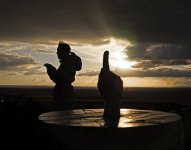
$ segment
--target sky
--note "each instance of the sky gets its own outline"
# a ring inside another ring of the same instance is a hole
[[[0,0],[0,85],[54,85],[47,75],[43,64],[50,63],[58,69],[59,63],[56,54],[57,45],[61,40],[69,44],[74,52],[82,58],[83,65],[82,70],[77,72],[76,79],[73,85],[78,86],[96,86],[99,72],[102,66],[102,56],[105,50],[110,51],[110,62],[111,70],[122,78],[125,87],[191,87],[191,6],[189,1],[171,0],[61,0],[29,0],[10,0],[8,1]]]

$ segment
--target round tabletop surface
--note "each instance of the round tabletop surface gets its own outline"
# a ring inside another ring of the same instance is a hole
[[[103,109],[75,109],[73,110],[55,111],[44,113],[39,116],[39,120],[45,123],[65,126],[84,127],[112,127],[114,126],[120,128],[137,127],[158,125],[170,123],[178,121],[182,118],[177,114],[166,112],[150,110],[130,109],[120,109],[120,112],[121,116],[118,120],[114,120],[104,119],[103,116]]]

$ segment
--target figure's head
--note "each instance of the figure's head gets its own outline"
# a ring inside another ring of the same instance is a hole
[[[58,59],[62,59],[64,56],[69,55],[71,50],[70,46],[62,41],[60,41],[58,45],[57,50]]]

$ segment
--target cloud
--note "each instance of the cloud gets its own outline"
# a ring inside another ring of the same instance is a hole
[[[35,59],[30,56],[23,56],[11,54],[5,53],[0,53],[0,70],[18,70],[20,68],[24,67],[26,65],[35,65],[39,63],[35,60]]]
[[[82,0],[78,1],[68,0],[53,2],[49,0],[45,2],[41,0],[32,3],[23,1],[20,1],[8,3],[6,2],[1,3],[0,9],[2,13],[1,13],[0,17],[1,19],[1,23],[0,27],[2,30],[0,38],[3,39],[14,39],[26,41],[30,40],[35,41],[51,39],[59,40],[62,39],[69,40],[74,39],[78,39],[82,41],[85,39],[91,41],[96,37],[98,38],[103,36],[106,31],[105,30],[102,22],[97,14],[97,9],[95,8],[94,1]],[[9,12],[6,11],[9,9]]]
[[[182,70],[180,69],[176,69],[162,68],[158,68],[156,69],[140,70],[130,70],[116,69],[112,71],[121,77],[191,77],[191,69]],[[99,72],[100,71],[92,71],[88,70],[88,71],[81,73],[78,74],[78,76],[90,76],[90,77],[94,76],[98,76]]]
[[[36,68],[32,68],[24,72],[24,75],[38,75],[36,74],[41,75],[47,74],[46,73],[43,68],[39,67],[34,67]]]
[[[32,78],[32,82],[37,83],[41,83],[49,81],[50,80],[44,79],[38,79],[34,78],[33,80]]]
[[[0,71],[6,71],[10,72],[9,75],[15,75],[23,73],[25,75],[30,75],[39,74],[37,75],[45,74],[45,72],[41,66],[39,66],[39,62],[37,60],[30,56],[23,56],[16,54],[0,53]]]
[[[191,49],[190,51],[191,45],[187,45],[169,44],[146,44],[142,43],[140,44],[136,44],[130,47],[127,47],[125,51],[129,58],[130,59],[144,60],[149,59],[159,60],[164,59],[162,60],[183,59],[191,59]]]
[[[106,7],[105,12],[109,24],[112,24],[112,28],[115,34],[120,36],[127,37],[134,41],[141,42],[150,42],[155,43],[153,42],[162,43],[177,43],[188,42],[190,35],[191,30],[190,27],[190,21],[188,21],[191,14],[190,9],[190,5],[188,2],[175,0],[176,1],[172,1],[156,0],[155,1],[145,0],[141,1],[137,0],[125,0],[115,1],[117,0],[109,1],[108,0],[102,2],[102,9]]]
[[[93,71],[87,70],[86,72],[80,73],[79,72],[78,76],[97,76],[99,73],[99,71]]]
[[[176,59],[178,60],[142,60],[137,62],[137,64],[133,65],[132,68],[136,69],[140,68],[146,70],[144,69],[156,68],[167,67],[171,68],[179,66],[182,67],[189,66],[191,64],[189,60],[179,59],[180,60]]]
[[[23,52],[27,53],[25,52],[32,53],[30,52],[39,53],[43,53],[50,54],[55,53],[55,48],[56,50],[57,43],[53,43],[52,41],[52,45],[48,40],[46,44],[45,42],[39,43],[27,42],[11,41],[0,41],[0,51],[4,53],[6,52],[9,53],[21,53]]]
[[[135,65],[131,67],[135,68],[144,68],[144,69],[160,67],[165,66],[173,67],[174,66],[186,66],[191,64],[191,45],[187,45],[167,44],[145,44],[141,43],[143,44],[136,44],[130,47],[127,47],[125,51],[126,54],[130,60],[136,61],[139,62]]]
[[[1,13],[0,12],[1,25],[0,23],[1,32],[0,39],[14,39],[26,41],[30,40],[35,41],[41,41],[49,39],[61,40],[59,39],[69,40],[86,41],[90,43],[99,38],[107,37],[111,37],[111,36],[124,38],[132,41],[149,43],[147,42],[168,43],[188,43],[190,40],[191,27],[190,29],[190,14],[191,16],[190,5],[188,2],[175,0],[174,1],[158,0],[153,1],[149,0],[90,0],[80,0],[76,1],[72,0],[65,0],[54,2],[50,0],[44,1],[45,0],[40,0],[32,2],[21,0],[15,1],[6,1],[2,2],[0,7]]]
[[[171,44],[160,44],[158,45],[153,45],[147,49],[147,55],[152,59],[172,59],[170,60],[175,59],[191,59],[191,52],[190,50],[191,46],[190,44],[185,45]]]
[[[191,69],[184,70],[180,69],[176,69],[164,68],[156,68],[158,69],[154,69],[140,70],[125,70],[127,71],[123,70],[115,70],[114,72],[122,77],[191,77]]]
[[[124,50],[128,57],[128,59],[133,60],[140,60],[147,59],[148,57],[146,53],[147,53],[147,49],[150,45],[149,44],[145,44],[139,43],[140,44],[135,44],[131,46],[125,48],[127,49]]]
[[[18,75],[18,73],[16,72],[10,72],[9,75],[12,76]]]

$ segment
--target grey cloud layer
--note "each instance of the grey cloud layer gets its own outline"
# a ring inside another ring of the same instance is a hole
[[[3,29],[1,33],[1,38],[10,39],[8,38],[19,39],[32,39],[33,41],[45,38],[46,39],[86,39],[86,40],[97,37],[98,38],[105,34],[106,30],[101,19],[97,13],[96,5],[94,1],[82,0],[78,1],[70,0],[58,1],[56,2],[48,0],[47,1],[41,0],[35,2],[35,1],[28,2],[20,0],[21,1],[11,1],[2,3],[0,7],[1,14],[0,17],[1,22],[0,28]]]
[[[134,46],[126,48],[126,52],[129,58],[132,59],[138,59],[142,60],[149,59],[161,60],[161,59],[165,60],[178,59],[191,59],[191,45],[187,45],[169,44],[135,44]]]
[[[15,54],[0,53],[0,71],[5,71],[16,72],[13,74],[11,73],[10,75],[17,75],[17,72],[23,72],[23,74],[27,75],[38,74],[42,74],[46,73],[42,70],[42,68],[38,66],[39,64],[35,59],[30,56],[23,56]]]
[[[13,54],[0,53],[0,68],[1,70],[10,69],[15,69],[15,67],[21,67],[25,65],[36,65],[37,63],[35,59],[29,56],[27,58],[27,56],[11,55]]]
[[[182,66],[190,65],[191,63],[191,47],[190,45],[186,45],[166,44],[158,44],[154,45],[150,44],[137,44],[129,48],[128,46],[125,51],[125,53],[129,56],[127,57],[131,60],[134,60],[140,62],[132,67],[137,68],[149,68],[165,66],[170,66],[168,67],[179,65],[184,65]]]
[[[60,39],[74,39],[83,40],[83,39],[91,41],[94,39],[113,35],[140,42],[181,43],[188,43],[190,40],[191,27],[190,29],[191,21],[190,16],[191,14],[190,3],[183,1],[173,0],[175,1],[165,0],[157,0],[153,1],[149,0],[92,0],[71,0],[55,1],[47,0],[29,1],[19,0],[15,1],[11,0],[12,1],[4,1],[0,7],[0,18],[1,22],[0,26],[1,32],[0,38],[28,39],[38,40],[44,38],[49,39],[53,38]]]
[[[26,42],[10,41],[0,41],[0,52],[2,53],[6,53],[15,54],[22,53],[22,52],[30,54],[31,52],[36,53],[53,54],[55,54],[55,51],[57,43],[55,45],[55,43],[50,44],[47,42],[49,44],[42,43],[44,42],[40,43],[34,43]]]

